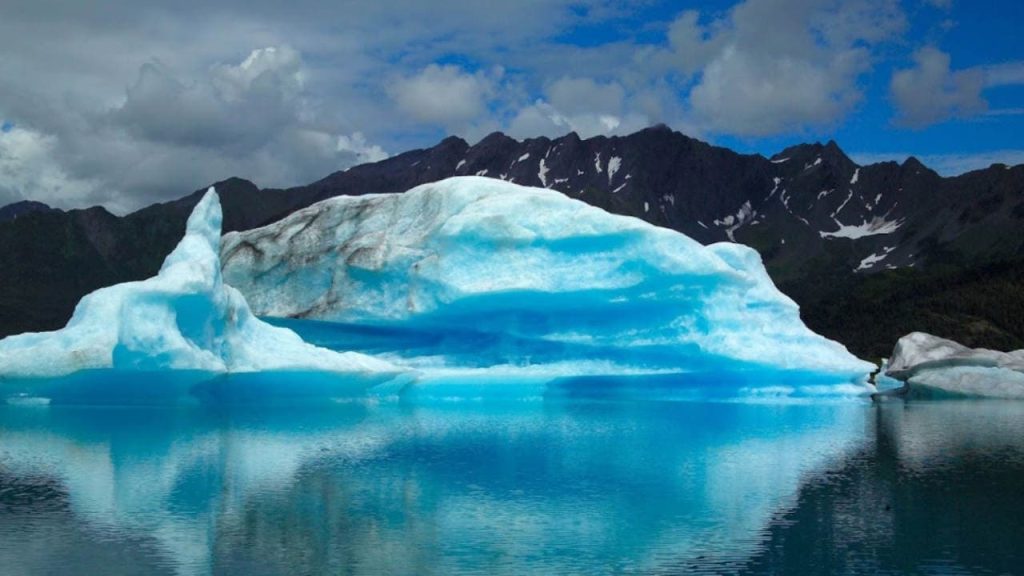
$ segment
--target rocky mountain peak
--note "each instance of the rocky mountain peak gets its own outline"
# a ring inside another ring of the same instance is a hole
[[[27,214],[49,212],[58,210],[49,206],[45,203],[28,200],[24,200],[0,207],[0,222],[12,220]]]

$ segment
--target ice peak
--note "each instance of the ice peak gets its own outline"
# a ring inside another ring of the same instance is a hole
[[[186,226],[186,236],[201,236],[219,250],[222,221],[222,210],[218,195],[215,188],[211,185],[194,208],[188,219]]]
[[[0,340],[0,378],[32,378],[65,376],[81,370],[185,370],[217,373],[301,370],[366,375],[399,372],[388,363],[357,354],[339,353],[309,345],[292,331],[267,324],[254,316],[242,294],[222,281],[219,251],[222,214],[217,192],[211,187],[191,212],[183,239],[167,258],[158,274],[148,279],[101,288],[82,298],[66,328],[53,332],[23,334]]]
[[[177,267],[184,266],[201,268],[204,277],[212,279],[218,284],[220,280],[220,268],[219,255],[221,238],[222,210],[216,190],[211,186],[193,209],[187,221],[184,237],[164,261],[159,274],[163,275]]]

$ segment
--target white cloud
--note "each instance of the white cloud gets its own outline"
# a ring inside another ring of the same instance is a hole
[[[613,113],[618,114],[622,109],[625,98],[625,92],[622,86],[616,82],[600,83],[590,78],[562,77],[548,86],[546,92],[552,105],[560,110],[570,114],[602,114]]]
[[[0,133],[0,205],[20,200],[27,199],[59,204],[65,197],[86,194],[96,183],[71,178],[65,173],[59,164],[53,161],[53,153],[58,139],[18,126]]]
[[[646,117],[639,114],[631,114],[624,116],[609,114],[586,114],[566,115],[546,101],[539,99],[535,103],[520,110],[510,122],[507,130],[510,135],[516,138],[527,138],[539,136],[557,137],[575,131],[581,138],[588,138],[599,135],[619,135],[631,133],[651,125]]]
[[[78,207],[100,202],[119,213],[235,175],[246,177],[262,186],[279,187],[304,184],[355,164],[387,157],[381,146],[370,143],[360,131],[348,131],[333,122],[305,92],[305,70],[300,52],[286,45],[255,49],[237,64],[218,63],[194,75],[181,76],[158,61],[142,64],[135,82],[125,91],[122,100],[105,111],[69,113],[66,118],[37,127],[27,123],[4,135],[7,181],[16,183],[19,195],[64,207]]]
[[[985,85],[987,88],[1011,85],[1020,85],[1024,84],[1024,62],[1018,61],[988,66],[982,68],[985,76]]]
[[[698,13],[690,11],[681,14],[669,28],[670,52],[653,59],[656,65],[670,65],[683,74],[698,72],[696,83],[688,95],[695,120],[714,131],[750,136],[763,136],[828,125],[842,119],[863,96],[857,81],[872,65],[872,46],[893,38],[904,26],[902,11],[894,0],[746,0],[733,8],[725,17],[703,24]]]
[[[401,0],[338,3],[329,1],[180,3],[172,10],[153,0],[112,0],[102,12],[79,3],[54,4],[35,0],[6,0],[0,24],[0,107],[5,117],[46,141],[32,162],[6,163],[22,195],[52,198],[65,207],[101,202],[122,209],[171,198],[220,178],[238,174],[266,187],[306,183],[353,164],[383,158],[386,152],[433,144],[445,131],[472,141],[495,129],[520,137],[557,136],[574,129],[582,136],[628,133],[660,121],[696,136],[730,134],[753,137],[833,128],[862,101],[861,81],[900,33],[905,22],[898,0],[734,0],[726,11],[682,11],[675,20],[637,28],[634,8],[612,0],[536,0],[498,3]],[[565,40],[565,32],[607,24],[619,38],[612,42],[581,46]],[[982,69],[985,88],[1020,81],[1024,65],[1012,63]],[[660,28],[665,31],[665,42],[642,43]],[[35,183],[66,182],[59,187]]]
[[[64,207],[100,202],[121,210],[175,197],[220,178],[238,174],[265,186],[308,183],[354,163],[384,157],[384,147],[399,149],[430,144],[437,138],[436,125],[470,138],[503,127],[503,111],[532,100],[515,91],[489,92],[499,80],[499,64],[553,45],[550,38],[586,20],[589,25],[617,14],[602,7],[611,0],[534,0],[529,2],[437,4],[410,0],[352,3],[300,0],[286,4],[262,2],[181,2],[172,9],[152,0],[111,0],[101,12],[79,4],[8,0],[0,24],[0,107],[5,117],[53,142],[46,150],[47,160],[71,181],[92,183],[90,188],[65,188],[67,195],[58,199],[31,183],[40,181],[38,164],[8,165],[18,176],[20,194],[47,198]],[[462,72],[442,87],[451,98],[440,107],[438,91],[428,92],[433,107],[406,100],[404,110],[387,95],[390,79],[414,79],[434,64],[442,80],[449,80],[438,61],[447,56],[472,55],[487,71],[477,74]]]
[[[524,138],[542,135],[557,136],[573,131],[584,138],[600,135],[625,134],[641,129],[650,124],[649,118],[643,113],[629,111],[631,107],[624,88],[616,82],[602,83],[590,78],[562,77],[548,85],[544,91],[546,96],[518,110],[509,124],[508,131],[513,137]]]
[[[354,154],[360,163],[371,162],[375,162],[386,159],[389,155],[378,145],[368,143],[362,132],[356,132],[351,135],[338,135],[335,149],[339,152],[345,152]]]
[[[463,125],[485,114],[487,110],[487,102],[494,94],[495,84],[502,74],[501,69],[496,69],[490,74],[479,73],[471,74],[454,65],[444,65],[430,64],[413,76],[397,78],[388,86],[388,91],[400,110],[416,120],[448,127]]]
[[[973,116],[987,110],[987,102],[980,96],[986,82],[985,73],[980,69],[953,71],[950,67],[950,56],[934,47],[923,47],[913,54],[914,66],[894,73],[890,85],[890,91],[897,110],[897,121],[912,126],[924,126],[952,118]]]
[[[110,111],[107,120],[130,131],[137,137],[170,144],[221,148],[234,154],[249,153],[264,145],[282,131],[299,127],[312,116],[303,100],[302,61],[298,52],[287,46],[255,49],[239,65],[217,64],[207,73],[181,79],[158,61],[143,64],[136,83],[128,88],[124,101]]]
[[[245,60],[237,65],[222,64],[214,67],[212,81],[220,93],[226,100],[233,101],[244,99],[249,92],[258,88],[279,92],[284,99],[291,99],[300,95],[304,87],[304,74],[300,53],[289,45],[265,47],[253,50]]]
[[[705,68],[701,82],[691,91],[691,102],[695,111],[715,129],[735,134],[761,136],[792,130],[794,126],[817,126],[826,125],[839,119],[861,98],[860,92],[848,80],[856,74],[860,64],[855,61],[838,62],[835,68],[824,69],[815,63],[799,58],[776,58],[769,62],[759,55],[728,47]]]
[[[668,39],[672,52],[673,64],[686,74],[692,74],[700,69],[713,58],[715,51],[719,49],[725,38],[723,34],[716,34],[709,28],[699,24],[700,14],[697,10],[688,10],[680,14],[669,26]]]

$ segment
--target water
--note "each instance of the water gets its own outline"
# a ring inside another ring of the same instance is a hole
[[[971,402],[892,402],[774,403],[601,401],[564,399],[497,402],[355,402],[303,407],[213,406],[115,407],[0,405],[0,574],[525,574],[663,573],[832,574],[838,573],[1013,574],[1024,565],[1024,404]]]

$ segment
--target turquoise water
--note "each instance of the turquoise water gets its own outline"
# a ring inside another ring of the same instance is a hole
[[[833,573],[1016,574],[1024,562],[1024,407],[1016,403],[847,401],[811,404],[558,399],[496,402],[352,402],[291,407],[199,405],[113,407],[22,405],[0,406],[0,574],[519,574],[672,573],[829,574]]]

